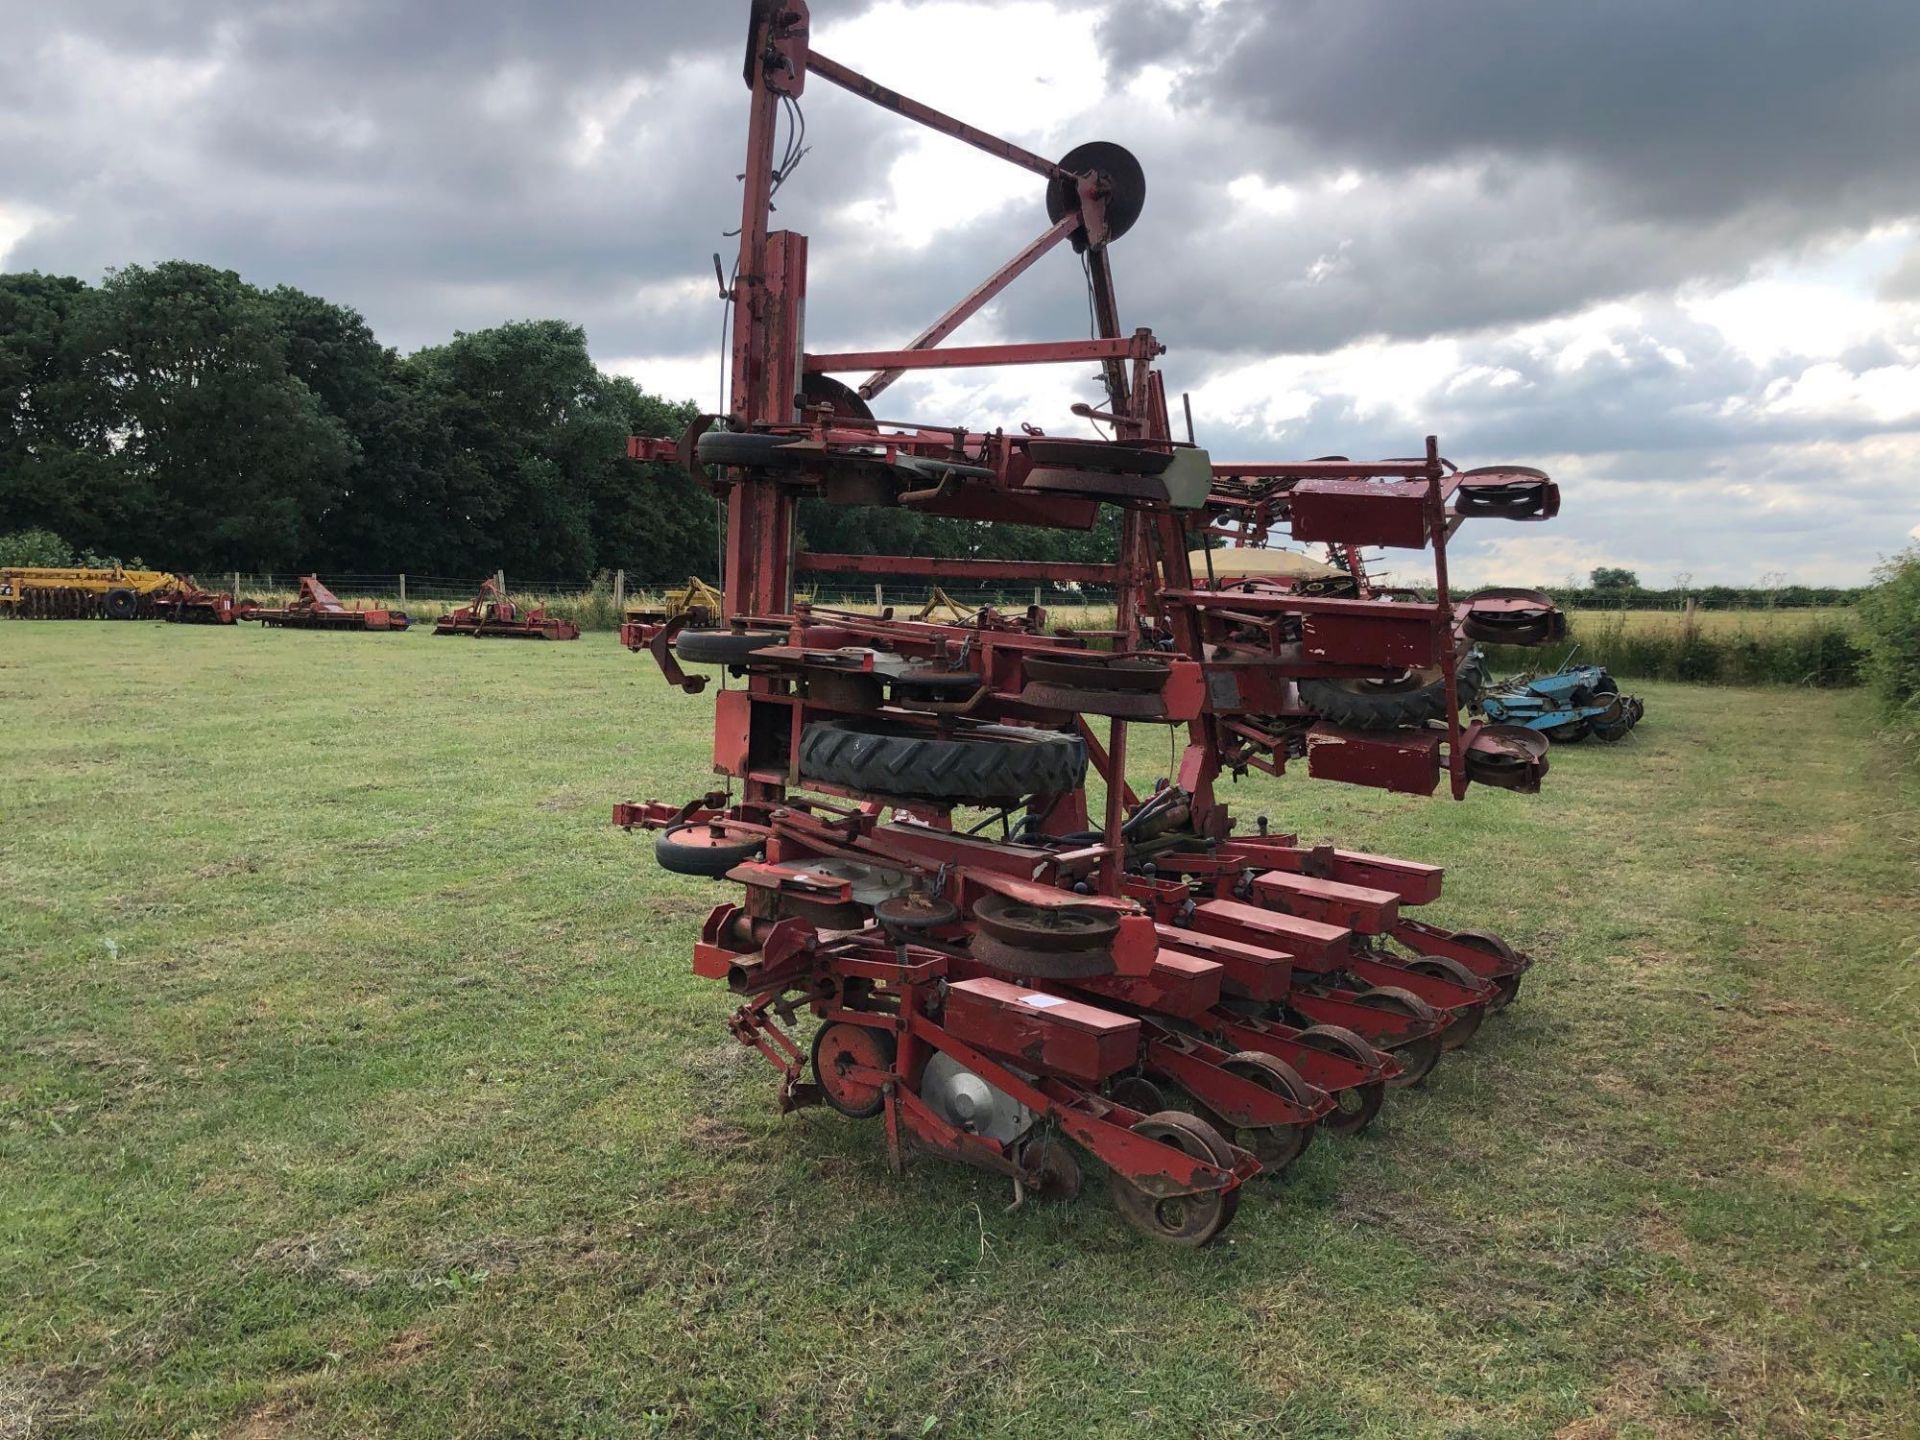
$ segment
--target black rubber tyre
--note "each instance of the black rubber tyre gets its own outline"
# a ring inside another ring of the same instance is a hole
[[[787,638],[781,631],[749,631],[742,633],[716,629],[712,630],[684,630],[674,637],[673,648],[678,659],[686,663],[731,665],[741,663],[757,651],[781,643]]]
[[[1376,732],[1415,728],[1446,716],[1445,680],[1437,667],[1409,672],[1399,681],[1336,679],[1301,679],[1298,686],[1302,701],[1329,722],[1353,729]],[[1472,707],[1484,683],[1483,661],[1475,654],[1460,663],[1456,675],[1458,698],[1463,709]]]
[[[655,840],[654,851],[657,862],[671,873],[709,878],[722,877],[737,865],[758,855],[764,849],[765,841],[757,837],[734,842],[712,836],[705,822],[683,822],[666,829]],[[689,843],[690,836],[701,843]]]
[[[1080,787],[1087,771],[1087,751],[1079,736],[1008,726],[983,726],[944,736],[874,721],[838,720],[809,723],[802,733],[799,758],[801,778],[869,794],[935,800],[1013,801],[1031,795],[1061,794]]]
[[[133,590],[124,588],[117,588],[107,591],[104,603],[105,612],[108,618],[118,620],[132,620],[138,612],[138,600]]]
[[[1153,476],[1161,474],[1169,468],[1173,457],[1171,453],[1122,443],[1078,439],[1041,437],[1030,440],[1027,447],[1029,456],[1036,466],[1087,470],[1105,473]]]
[[[696,444],[697,459],[704,465],[780,470],[790,470],[821,464],[821,457],[816,449],[812,452],[789,449],[797,436],[711,430],[700,436]]]

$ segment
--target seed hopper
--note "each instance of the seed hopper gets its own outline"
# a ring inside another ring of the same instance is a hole
[[[1309,777],[1421,794],[1536,789],[1547,769],[1546,742],[1533,731],[1466,720],[1476,642],[1546,643],[1561,627],[1545,596],[1508,590],[1456,596],[1447,579],[1447,542],[1467,520],[1537,522],[1558,511],[1553,482],[1525,466],[1458,470],[1430,438],[1408,459],[1224,463],[1172,428],[1155,332],[1121,325],[1110,251],[1142,213],[1146,179],[1128,151],[1103,141],[1044,158],[880,85],[811,48],[806,4],[768,0],[752,5],[744,74],[751,98],[727,414],[703,416],[676,442],[633,438],[630,455],[680,465],[723,497],[727,514],[721,623],[634,622],[622,637],[690,695],[717,676],[713,766],[725,783],[692,801],[620,804],[616,822],[654,829],[660,864],[731,887],[704,923],[693,966],[736,996],[730,1031],[779,1071],[779,1103],[881,1120],[894,1167],[915,1147],[1006,1174],[1016,1196],[1074,1194],[1087,1158],[1108,1170],[1118,1211],[1145,1234],[1179,1245],[1205,1244],[1227,1224],[1252,1177],[1284,1170],[1320,1131],[1347,1135],[1369,1125],[1390,1088],[1416,1083],[1516,995],[1532,958],[1493,934],[1414,918],[1441,895],[1441,869],[1238,823],[1219,793],[1223,777],[1304,769]],[[1033,173],[1046,228],[904,347],[859,353],[805,350],[807,237],[770,227],[771,195],[796,164],[799,103],[821,81]],[[796,508],[802,499],[1085,530],[1113,506],[1121,538],[1111,561],[1077,564],[814,553],[797,546]],[[1099,379],[1079,413],[1103,439],[878,417],[875,404],[911,369],[1044,364],[1082,366]],[[826,575],[1082,585],[1115,595],[1111,629],[1063,629],[1040,608],[907,618],[795,602],[795,581]],[[944,342],[1040,258],[1063,247],[1079,257],[1094,321],[1092,338],[966,346]],[[1359,564],[1289,576],[1225,563],[1282,535],[1344,555],[1384,546],[1432,564],[1420,594],[1380,592]],[[1141,728],[1172,742],[1167,774],[1137,787],[1128,780]]]

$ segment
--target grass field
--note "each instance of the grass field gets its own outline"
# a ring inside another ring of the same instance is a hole
[[[1645,686],[1647,722],[1621,747],[1556,750],[1548,794],[1423,802],[1305,781],[1245,784],[1241,806],[1312,835],[1452,866],[1436,919],[1500,928],[1544,957],[1517,1005],[1356,1141],[1317,1143],[1286,1182],[1260,1184],[1221,1245],[1187,1254],[1136,1239],[1091,1184],[1079,1203],[1007,1213],[1000,1181],[930,1160],[890,1179],[877,1129],[818,1110],[778,1119],[768,1069],[724,1035],[725,993],[688,973],[688,948],[714,891],[656,870],[645,841],[606,824],[614,799],[686,796],[704,785],[706,701],[677,694],[604,635],[556,646],[150,626],[0,625],[0,1436],[1160,1436],[1439,1437],[1912,1436],[1920,1432],[1920,1118],[1920,812],[1858,693]]]

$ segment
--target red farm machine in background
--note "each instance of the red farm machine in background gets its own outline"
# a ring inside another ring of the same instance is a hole
[[[405,631],[411,622],[405,612],[380,608],[344,605],[316,576],[301,576],[298,596],[285,607],[252,607],[239,617],[271,626],[313,630],[339,630],[368,632]]]
[[[579,626],[570,620],[547,616],[543,607],[524,609],[505,597],[493,580],[486,580],[474,600],[440,617],[436,622],[432,633],[436,635],[462,635],[480,638],[511,638],[557,640],[572,640],[580,637]]]
[[[617,822],[654,828],[663,865],[739,887],[705,922],[693,966],[740,997],[730,1030],[781,1071],[780,1103],[883,1119],[894,1166],[909,1143],[1009,1175],[1019,1195],[1078,1191],[1077,1147],[1109,1169],[1117,1208],[1144,1233],[1178,1244],[1204,1244],[1228,1222],[1250,1177],[1284,1168],[1320,1129],[1347,1134],[1369,1124],[1389,1086],[1412,1083],[1514,997],[1531,959],[1492,934],[1427,925],[1408,913],[1440,897],[1439,868],[1238,827],[1216,792],[1221,776],[1304,763],[1310,776],[1416,793],[1539,786],[1545,743],[1528,732],[1463,722],[1475,640],[1548,641],[1559,625],[1545,597],[1508,591],[1456,597],[1447,583],[1446,543],[1466,519],[1546,520],[1559,504],[1549,479],[1522,466],[1458,472],[1431,441],[1411,460],[1223,464],[1171,430],[1155,334],[1121,327],[1108,251],[1140,215],[1146,183],[1131,154],[1096,142],[1052,162],[882,87],[810,48],[805,4],[764,0],[753,5],[744,76],[752,97],[735,307],[730,414],[704,417],[677,443],[634,439],[634,457],[677,462],[727,502],[723,624],[692,630],[679,618],[627,628],[672,683],[697,694],[709,665],[743,680],[717,695],[714,761],[727,786],[686,804],[621,804]],[[823,80],[1036,174],[1048,220],[1037,239],[900,350],[805,353],[806,237],[769,228],[771,191],[790,174],[796,107],[810,78]],[[1102,565],[796,553],[795,507],[804,498],[1086,530],[1109,505],[1121,514],[1119,553]],[[1112,433],[1102,440],[874,418],[873,402],[908,369],[1053,363],[1097,366],[1103,395],[1075,410]],[[797,574],[929,575],[949,581],[1077,581],[1117,595],[1111,631],[1049,629],[1044,610],[913,621],[794,603]],[[1066,244],[1083,259],[1097,333],[1090,339],[955,348],[941,342],[1043,255]],[[1432,557],[1427,598],[1378,592],[1356,559],[1304,576],[1209,566],[1281,528],[1346,557],[1379,545]],[[1173,772],[1142,792],[1127,784],[1132,734],[1144,724],[1181,737]],[[806,1014],[820,1022],[809,1047],[792,1033]]]

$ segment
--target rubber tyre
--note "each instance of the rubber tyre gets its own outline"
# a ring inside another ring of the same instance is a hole
[[[131,589],[117,588],[108,591],[105,597],[104,607],[107,618],[118,620],[130,620],[136,617],[138,609],[138,599]]]
[[[699,436],[696,446],[696,454],[700,464],[770,470],[794,470],[821,463],[819,451],[805,452],[788,449],[797,436],[711,430]]]
[[[748,631],[744,633],[717,630],[684,630],[674,637],[673,647],[676,657],[685,663],[698,664],[730,665],[742,663],[757,651],[783,642],[787,637],[780,631]]]
[[[655,839],[654,850],[656,861],[670,873],[707,878],[723,877],[736,866],[757,856],[764,849],[765,841],[756,836],[746,841],[697,846],[674,843],[673,836],[697,828],[705,828],[705,822],[690,822],[672,825]]]
[[[809,723],[800,737],[799,769],[803,779],[875,795],[936,800],[1010,802],[1027,796],[1063,794],[1083,785],[1088,765],[1086,746],[1078,736],[1009,726],[983,726],[948,737],[872,722],[837,720]]]
[[[1447,716],[1444,679],[1437,668],[1414,675],[1431,674],[1430,681],[1404,689],[1379,689],[1368,682],[1334,679],[1303,679],[1297,682],[1302,701],[1328,722],[1351,729],[1378,732],[1417,728]],[[1484,684],[1484,664],[1476,654],[1463,661],[1456,672],[1458,697],[1463,710],[1472,707]]]

